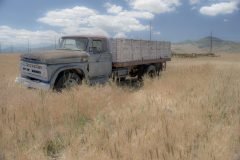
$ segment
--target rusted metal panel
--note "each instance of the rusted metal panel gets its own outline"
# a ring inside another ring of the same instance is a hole
[[[117,68],[120,67],[127,67],[139,65],[146,64],[158,63],[162,63],[168,61],[172,60],[170,59],[172,58],[163,58],[165,59],[160,59],[144,60],[135,61],[123,62],[113,62],[112,66]]]
[[[63,63],[72,63],[77,62],[75,63],[82,62],[81,58],[85,58],[89,57],[89,55],[88,53],[84,51],[80,51],[64,50],[53,50],[55,51],[51,51],[45,52],[32,54],[25,54],[21,55],[21,59],[27,61],[34,61],[35,64],[36,62],[43,63],[52,64]]]

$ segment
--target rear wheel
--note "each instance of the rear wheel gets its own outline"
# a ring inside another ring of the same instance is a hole
[[[60,76],[60,77],[56,83],[54,88],[58,91],[61,91],[63,89],[69,89],[80,84],[81,84],[82,80],[81,78],[76,72],[72,71],[64,71]]]
[[[150,65],[147,70],[146,74],[151,78],[152,78],[156,77],[157,73],[156,71],[156,67],[154,65]]]

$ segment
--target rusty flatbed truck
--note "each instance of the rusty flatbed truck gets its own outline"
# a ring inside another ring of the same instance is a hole
[[[136,77],[141,78],[144,74],[148,74],[150,76],[154,76],[166,68],[166,62],[171,60],[171,43],[163,41],[148,41],[142,40],[120,39],[109,39],[105,37],[95,36],[63,36],[59,42],[59,49],[47,52],[26,54],[21,55],[20,70],[20,76],[16,78],[16,82],[22,84],[26,87],[44,89],[60,89],[67,88],[79,84],[84,80],[89,84],[102,83],[108,81],[110,77],[117,79],[124,79],[127,77]]]

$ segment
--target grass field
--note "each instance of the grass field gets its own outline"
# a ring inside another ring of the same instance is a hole
[[[18,74],[18,66],[19,60],[17,55],[0,55],[0,62],[0,160],[33,160],[56,159],[73,160],[77,159],[88,160],[108,160],[112,159],[133,160],[240,160],[240,55],[232,55],[209,58],[174,59],[168,63],[167,70],[161,74],[160,78],[152,79],[145,79],[143,86],[136,88],[125,86],[118,86],[113,83],[102,86],[91,87],[84,85],[62,93],[45,92],[38,90],[27,89],[14,83],[15,78]]]

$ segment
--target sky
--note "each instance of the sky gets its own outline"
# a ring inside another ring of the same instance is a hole
[[[29,39],[33,44],[46,43],[51,43],[57,38],[63,35],[79,35],[83,34],[100,35],[111,37],[138,39],[149,39],[150,35],[150,24],[151,22],[152,40],[166,40],[174,42],[178,42],[188,40],[196,40],[208,36],[212,31],[214,36],[224,39],[240,42],[240,0],[33,0],[0,0],[0,43],[26,44]]]

